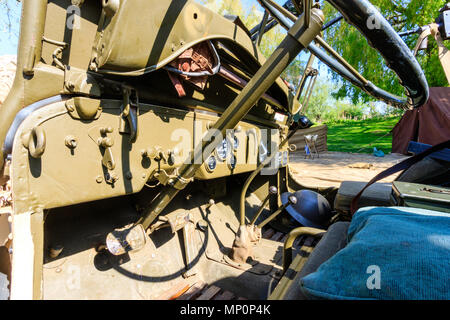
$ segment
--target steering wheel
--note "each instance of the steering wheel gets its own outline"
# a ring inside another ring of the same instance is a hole
[[[385,18],[380,13],[368,0],[326,0],[341,13],[347,22],[357,28],[362,35],[366,38],[370,46],[381,54],[389,68],[395,72],[399,79],[400,83],[405,89],[406,98],[399,97],[380,88],[367,80],[350,65],[319,36],[315,40],[319,47],[312,43],[307,49],[329,67],[351,83],[377,99],[395,107],[405,109],[411,109],[419,107],[428,101],[429,93],[429,87],[424,72],[408,47]],[[257,0],[281,26],[288,30],[293,25],[295,16],[288,11],[269,0]],[[299,0],[292,0],[297,9]],[[313,0],[307,1],[303,0],[303,4],[309,3]],[[377,23],[369,23],[373,20]]]

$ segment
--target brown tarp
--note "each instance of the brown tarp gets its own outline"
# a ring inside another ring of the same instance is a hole
[[[407,154],[407,148],[410,141],[414,141],[431,145],[434,145],[446,141],[450,139],[450,88],[441,87],[430,88],[430,98],[426,104],[419,108],[405,113],[401,119],[393,129],[392,152],[397,153]]]

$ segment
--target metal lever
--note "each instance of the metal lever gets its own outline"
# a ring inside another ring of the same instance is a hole
[[[112,138],[106,137],[107,133],[112,133],[113,129],[110,127],[106,128],[101,128],[100,130],[102,137],[98,138],[97,142],[100,147],[104,148],[104,153],[102,161],[102,164],[109,170],[113,170],[115,167],[115,161],[114,161],[112,152],[111,147],[113,146],[114,142]]]
[[[125,133],[130,134],[130,142],[135,142],[137,138],[138,132],[138,115],[139,101],[138,92],[132,87],[126,85],[122,85],[123,95],[123,107],[121,115],[121,119],[119,131],[121,133]],[[135,99],[136,99],[134,103],[130,100],[133,92],[135,93]],[[128,123],[128,128],[126,127]]]
[[[182,230],[184,247],[185,257],[186,271],[182,274],[183,278],[187,278],[193,276],[198,273],[192,264],[193,264],[195,254],[193,238],[195,230],[194,224],[190,222],[185,224]]]
[[[256,221],[259,217],[263,210],[267,204],[269,200],[271,195],[276,195],[278,191],[278,190],[275,186],[271,186],[270,188],[269,186],[269,192],[268,194],[261,205],[258,211],[250,223],[250,225],[254,225]]]
[[[284,209],[290,205],[295,205],[297,202],[297,198],[294,196],[292,195],[288,197],[288,201],[287,203],[283,205],[265,220],[257,226],[260,230],[261,229],[267,224],[279,215]]]

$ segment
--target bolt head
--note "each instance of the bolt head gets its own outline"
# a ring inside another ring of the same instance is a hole
[[[288,197],[288,202],[289,200],[290,204],[294,204],[293,205],[297,204],[297,198],[294,196],[292,195]]]
[[[270,186],[269,189],[269,193],[273,195],[277,194],[278,190],[277,187],[273,186]]]

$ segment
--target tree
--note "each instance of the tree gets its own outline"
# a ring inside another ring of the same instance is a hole
[[[321,121],[325,120],[326,116],[330,111],[335,104],[335,102],[331,95],[331,94],[335,89],[331,83],[323,81],[318,79],[314,88],[310,101],[305,110],[300,111],[313,121]]]
[[[382,88],[401,96],[404,92],[403,87],[399,84],[397,76],[385,66],[383,58],[372,48],[368,44],[366,39],[353,27],[343,21],[326,31],[324,37],[331,46],[366,78]],[[431,1],[415,0],[369,0],[372,4],[378,7],[383,16],[387,19],[397,32],[409,30],[432,23],[439,14],[439,9],[444,6],[447,0],[435,0]],[[424,71],[430,86],[448,86],[447,81],[438,58],[437,44],[433,41],[429,41],[429,46],[427,50],[419,53],[417,58]],[[361,101],[367,102],[371,99],[367,94],[352,85],[347,81],[343,81],[335,95],[337,98],[350,97],[354,103]],[[326,2],[323,7],[328,21],[337,16],[338,12]],[[417,34],[403,38],[410,48],[414,48],[418,37]],[[333,79],[337,80],[339,76],[333,73]]]
[[[239,17],[248,29],[252,29],[255,25],[259,24],[263,17],[263,13],[257,6],[255,0],[249,11],[245,11],[241,0],[223,0],[219,1],[215,0],[197,0],[201,3],[216,13],[223,15],[227,14],[239,16]],[[280,26],[276,26],[271,30],[263,35],[259,49],[266,58],[268,58],[286,36],[286,31]],[[297,85],[300,76],[303,72],[304,69],[303,64],[298,56],[282,74],[281,77],[294,86]]]
[[[17,28],[13,28],[19,23],[19,16],[15,15],[12,9],[20,5],[20,1],[16,0],[0,0],[0,31],[5,32],[12,36],[18,37],[18,32]]]

